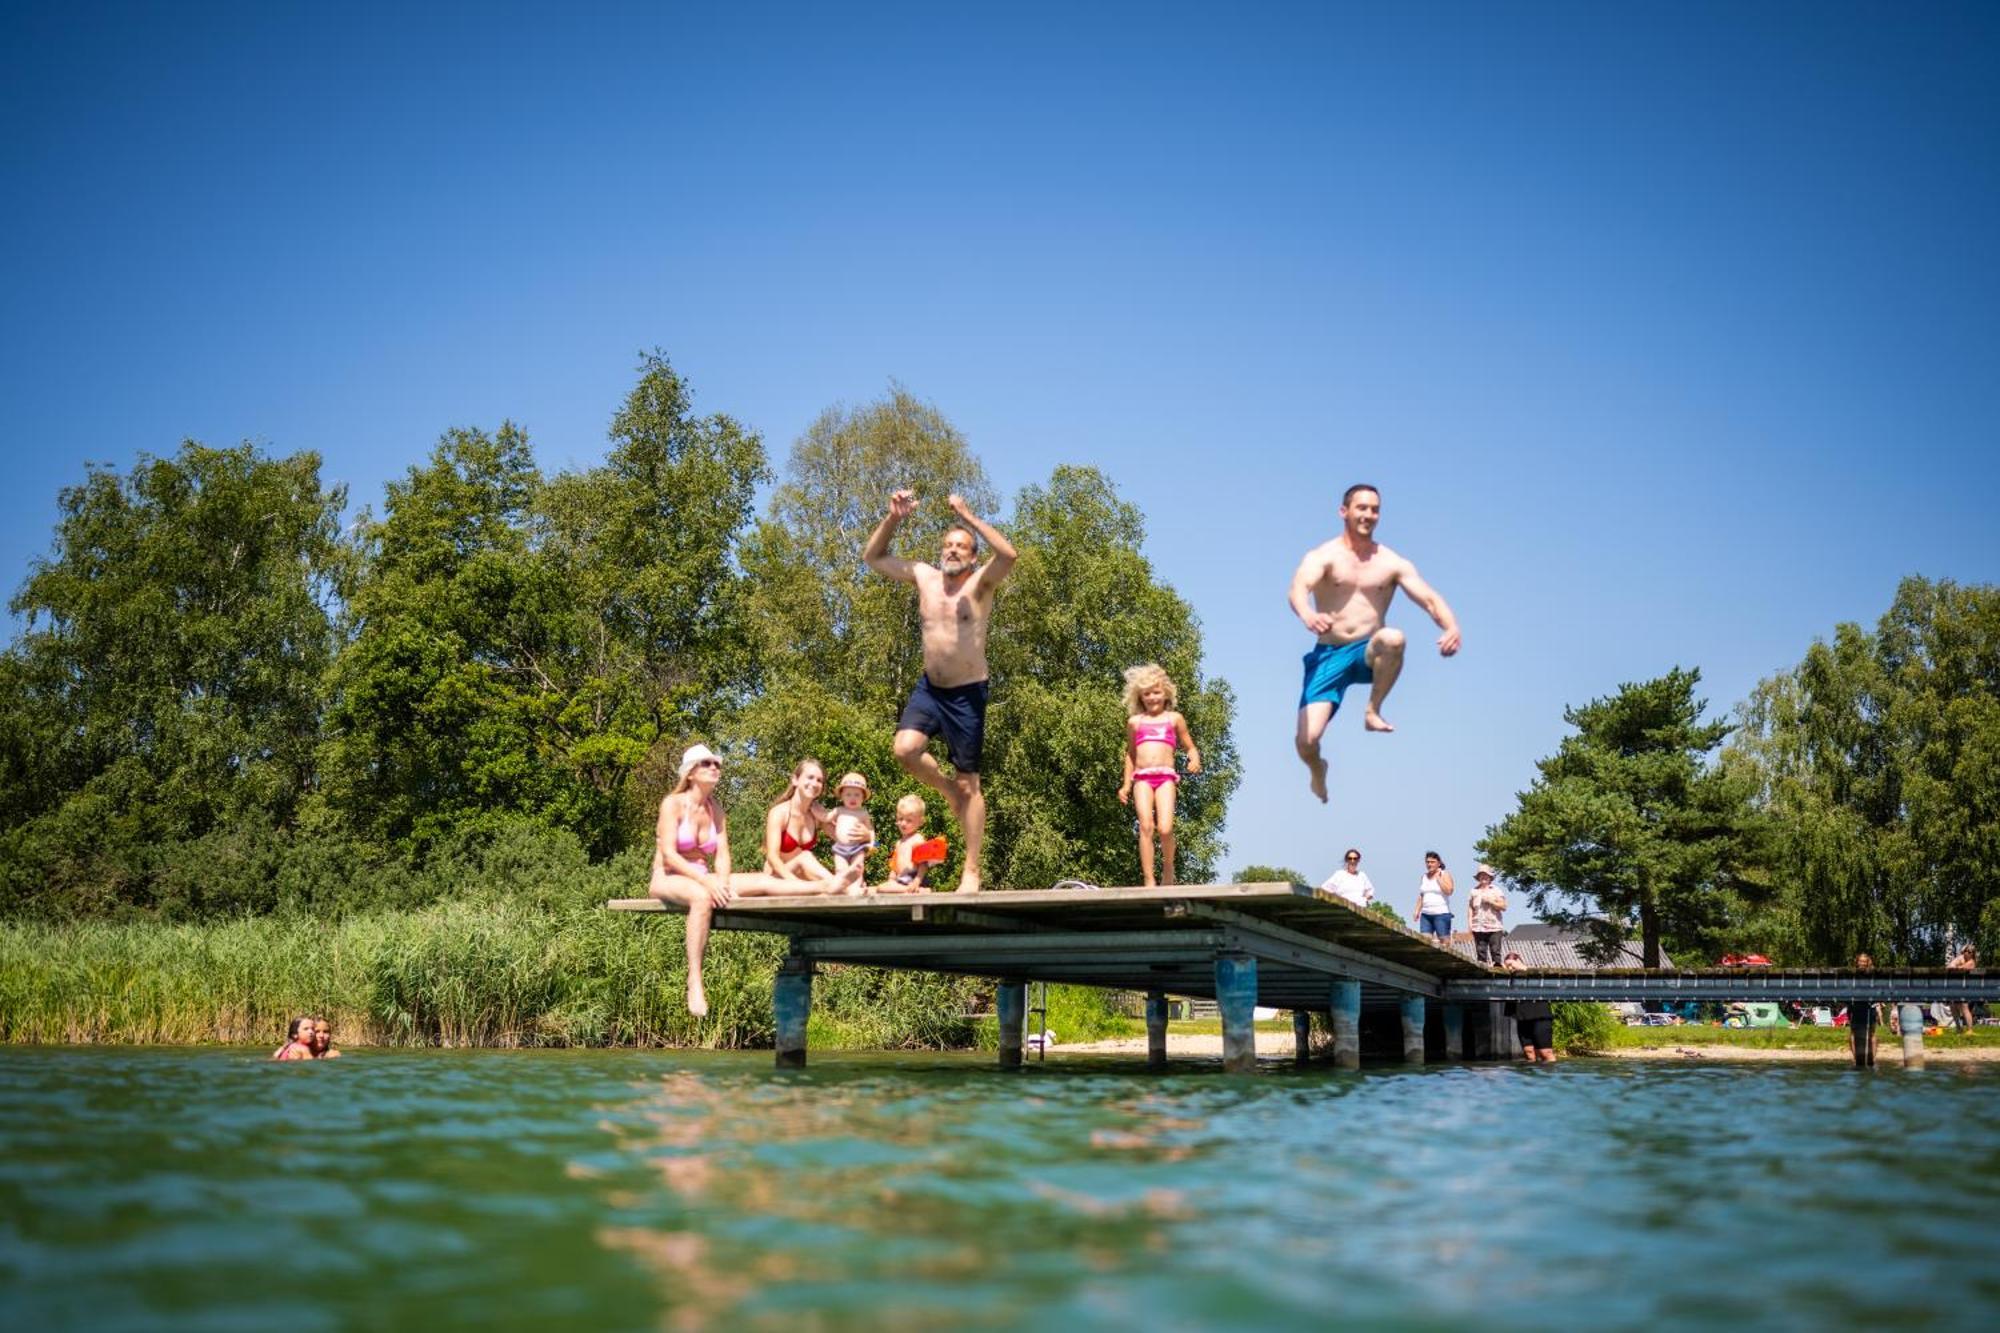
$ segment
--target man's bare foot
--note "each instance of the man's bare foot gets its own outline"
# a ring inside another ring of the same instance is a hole
[[[1311,774],[1310,787],[1313,795],[1322,803],[1328,802],[1328,795],[1326,781],[1329,763],[1322,757],[1317,757],[1307,762]]]
[[[705,1017],[708,1012],[708,1005],[703,988],[699,982],[690,981],[687,992],[687,1006],[691,1015],[697,1018]]]
[[[1365,730],[1377,732],[1391,732],[1395,730],[1394,726],[1382,718],[1374,709],[1370,708],[1366,713],[1364,719],[1364,726]]]
[[[960,893],[978,893],[981,889],[980,879],[976,872],[967,871],[962,876],[956,891]]]

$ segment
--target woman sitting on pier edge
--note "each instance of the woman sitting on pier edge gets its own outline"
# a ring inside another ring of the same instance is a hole
[[[815,893],[842,889],[860,892],[861,867],[834,872],[815,855],[823,830],[830,841],[833,812],[819,801],[825,787],[825,771],[817,759],[805,758],[794,767],[785,795],[767,811],[764,839],[765,871],[774,877],[795,883],[790,893]]]
[[[846,885],[835,878],[813,884],[756,872],[732,872],[725,814],[714,793],[721,777],[721,759],[704,744],[689,746],[680,760],[677,785],[661,802],[656,829],[656,847],[651,870],[649,895],[686,906],[687,1005],[693,1016],[705,1016],[708,1010],[701,970],[714,911],[728,906],[735,896],[823,893]]]

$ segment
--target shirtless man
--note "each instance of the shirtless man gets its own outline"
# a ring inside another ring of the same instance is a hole
[[[913,490],[898,490],[891,497],[888,511],[865,544],[861,557],[870,568],[889,578],[914,584],[919,594],[924,671],[900,718],[894,740],[895,756],[907,771],[942,794],[965,831],[965,861],[959,892],[978,892],[986,806],[979,777],[988,689],[985,646],[995,590],[1014,565],[1018,553],[1001,533],[973,514],[961,495],[951,494],[947,503],[961,521],[945,533],[937,566],[889,555],[891,536],[919,502]],[[927,748],[930,738],[943,734],[954,776],[947,778]],[[975,561],[981,538],[992,548],[993,556],[983,567]]]
[[[1369,731],[1394,731],[1379,711],[1402,669],[1405,644],[1404,632],[1384,625],[1385,614],[1399,586],[1439,625],[1439,653],[1448,658],[1459,650],[1461,639],[1456,620],[1443,598],[1420,577],[1412,562],[1373,540],[1380,516],[1380,493],[1370,485],[1349,486],[1339,511],[1345,526],[1341,535],[1307,552],[1291,583],[1289,605],[1319,642],[1306,656],[1295,743],[1297,752],[1310,771],[1312,793],[1322,802],[1327,801],[1327,763],[1320,753],[1321,738],[1349,683],[1372,683],[1364,725]]]

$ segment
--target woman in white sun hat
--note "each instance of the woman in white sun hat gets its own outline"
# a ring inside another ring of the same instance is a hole
[[[697,1018],[707,1013],[702,967],[713,914],[739,896],[828,893],[836,881],[809,884],[757,872],[732,872],[725,812],[714,794],[721,775],[721,759],[707,745],[695,744],[685,751],[680,761],[677,785],[660,803],[649,890],[652,897],[685,905],[688,915],[686,938],[688,1009]]]

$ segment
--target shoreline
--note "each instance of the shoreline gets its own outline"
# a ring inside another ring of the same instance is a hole
[[[1730,1063],[1801,1062],[1853,1064],[1847,1048],[1778,1048],[1690,1042],[1671,1046],[1609,1048],[1577,1055],[1563,1054],[1562,1059],[1658,1060],[1679,1063],[1703,1061]],[[1051,1044],[1051,1055],[1110,1055],[1146,1057],[1148,1044],[1144,1035],[1085,1042]],[[1926,1040],[1924,1051],[1927,1063],[1952,1064],[2000,1063],[2000,1046],[1950,1045],[1936,1038]],[[1220,1034],[1168,1034],[1168,1057],[1222,1057],[1222,1040]],[[1258,1058],[1291,1057],[1295,1052],[1291,1033],[1261,1032],[1257,1034]],[[1877,1043],[1877,1068],[1901,1067],[1900,1045],[1891,1036]],[[1525,1063],[1476,1060],[1470,1064]]]

